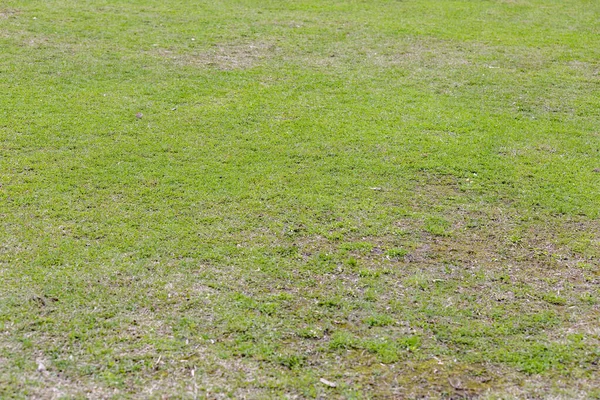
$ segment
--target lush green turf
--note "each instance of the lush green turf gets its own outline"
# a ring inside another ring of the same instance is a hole
[[[238,0],[204,1],[180,0],[3,0],[0,7],[0,398],[322,397],[357,398],[521,397],[590,398],[600,394],[600,2],[593,0]]]

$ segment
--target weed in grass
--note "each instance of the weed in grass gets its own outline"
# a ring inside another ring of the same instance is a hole
[[[346,261],[346,265],[351,268],[354,268],[358,266],[358,261],[357,259],[353,257],[349,257]]]
[[[300,367],[304,364],[305,360],[303,356],[295,354],[290,354],[292,355],[281,355],[277,357],[278,362],[282,365],[290,369],[292,369]]]

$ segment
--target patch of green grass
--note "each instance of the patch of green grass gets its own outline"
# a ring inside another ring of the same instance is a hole
[[[358,342],[356,338],[346,331],[336,331],[331,337],[329,341],[329,348],[333,350],[348,349],[358,348]]]
[[[399,258],[403,257],[408,254],[408,250],[401,248],[392,248],[394,249],[389,249],[386,253],[387,256],[393,258]]]
[[[329,341],[329,348],[333,350],[343,350],[366,351],[376,356],[378,361],[385,364],[396,363],[405,353],[416,351],[420,345],[420,338],[416,336],[403,337],[396,340],[389,338],[377,338],[360,340],[348,332],[342,331],[336,331]]]
[[[568,302],[565,298],[554,293],[545,293],[541,295],[542,299],[551,304],[556,305],[564,305]]]
[[[54,0],[47,2],[4,1],[0,6],[0,398],[163,398],[229,397],[234,398],[544,397],[597,398],[600,241],[600,153],[598,78],[600,52],[599,3],[582,0],[261,1]]]
[[[365,323],[369,326],[373,327],[374,326],[388,326],[394,324],[394,319],[387,315],[383,314],[381,315],[373,315],[365,319]]]
[[[449,228],[451,224],[446,219],[439,217],[428,217],[425,222],[425,230],[433,235],[440,236],[449,236],[450,234]]]

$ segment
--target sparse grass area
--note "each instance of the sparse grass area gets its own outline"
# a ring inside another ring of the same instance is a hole
[[[42,1],[4,0],[0,5],[0,398],[600,398],[600,2],[584,0],[162,1],[154,0]]]

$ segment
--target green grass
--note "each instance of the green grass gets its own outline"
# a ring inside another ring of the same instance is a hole
[[[492,398],[592,398],[600,396],[600,96],[600,2],[585,0],[304,0],[300,1],[4,0],[0,5],[0,398]]]

